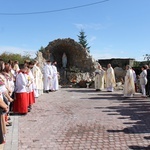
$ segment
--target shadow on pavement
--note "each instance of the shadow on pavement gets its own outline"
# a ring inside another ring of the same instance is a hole
[[[133,98],[121,100],[119,106],[106,107],[105,113],[106,112],[108,111],[108,115],[116,115],[118,114],[122,116],[123,117],[118,117],[118,119],[127,119],[130,121],[125,120],[125,122],[123,122],[123,124],[130,125],[129,127],[126,127],[122,130],[107,130],[107,132],[111,133],[122,132],[126,134],[141,134],[150,133],[150,99],[142,99],[138,97],[135,97]],[[130,149],[137,150],[150,150],[150,146],[146,147],[142,147],[137,145],[132,145],[134,146],[129,146]],[[150,136],[146,137],[142,137],[145,138],[143,139],[150,140]],[[111,114],[109,113],[112,112]]]
[[[126,125],[123,129],[119,130],[114,129],[110,130],[107,130],[108,133],[115,133],[134,134],[145,134],[150,133],[150,100],[149,98],[145,99],[141,98],[141,94],[140,93],[136,93],[133,98],[127,98],[123,97],[123,94],[112,93],[104,92],[96,92],[94,93],[88,94],[89,97],[83,98],[81,98],[81,100],[85,99],[86,100],[109,100],[113,102],[113,106],[107,107],[94,107],[94,109],[102,109],[102,112],[107,112],[107,115],[119,115],[118,118],[119,119],[126,119],[124,120],[123,120],[123,124]],[[146,146],[134,145],[128,145],[129,149],[138,150],[150,150],[150,145]],[[85,90],[85,91],[83,89],[76,91],[77,90],[73,90],[73,92],[85,92],[85,93],[94,92],[94,90]],[[144,137],[143,136],[143,140],[150,140],[150,136]],[[116,107],[115,105],[116,103]]]
[[[84,99],[89,100],[87,99],[92,100],[124,100],[124,97],[123,99],[122,94],[112,94],[108,93],[110,94],[95,94],[94,96],[92,95],[91,97],[87,98],[82,98],[80,99]],[[96,95],[98,96],[95,96]]]
[[[71,89],[65,91],[72,92],[77,92],[84,93],[88,93],[93,92],[91,93],[96,92],[95,89],[85,89],[79,88],[81,89],[76,88],[78,89],[74,89],[70,90]],[[98,92],[97,91],[97,93],[98,93]]]
[[[143,100],[145,101],[132,99],[129,101],[130,100],[125,101],[127,100],[122,101],[122,104],[119,106],[107,107],[108,110],[115,110],[112,112],[118,113],[124,117],[129,117],[131,121],[135,121],[133,123],[133,126],[132,123],[132,122],[124,122],[124,124],[131,124],[132,126],[130,127],[124,128],[124,130],[122,130],[122,132],[127,133],[150,133],[150,125],[149,127],[150,121],[150,100]],[[125,119],[123,118],[117,118],[120,119]],[[112,131],[107,131],[110,132],[114,132]],[[110,115],[109,113],[108,115]],[[118,132],[120,132],[119,130]],[[126,105],[127,104],[129,105]]]
[[[130,149],[135,150],[150,150],[150,146],[145,147],[141,146],[129,146]]]

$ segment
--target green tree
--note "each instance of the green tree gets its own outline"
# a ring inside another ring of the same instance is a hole
[[[90,45],[89,47],[86,39],[87,36],[86,36],[84,31],[83,30],[82,28],[78,36],[79,42],[86,50],[87,48],[87,50],[90,54]]]
[[[31,59],[29,54],[24,55],[11,53],[7,52],[3,52],[0,56],[0,60],[1,58],[4,62],[8,62],[9,60],[13,61],[17,60],[20,64],[23,64],[25,60],[33,60]]]
[[[150,54],[145,54],[144,56],[144,60],[149,61],[150,61]]]
[[[39,48],[39,52],[40,52],[44,53],[45,49],[42,45],[40,49]]]

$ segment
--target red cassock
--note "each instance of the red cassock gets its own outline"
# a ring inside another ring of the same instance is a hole
[[[26,74],[20,71],[16,77],[16,81],[15,92],[15,97],[16,97],[13,103],[13,112],[18,113],[26,113],[28,112],[29,100],[29,94],[27,92],[27,83]]]
[[[28,93],[29,95],[29,106],[33,104],[34,103],[35,103],[34,91]]]
[[[28,73],[28,78],[29,78],[31,83],[28,90],[29,94],[29,106],[30,106],[34,103],[35,103],[34,89],[35,88],[34,85],[35,87],[34,82],[34,77],[31,71],[31,69]]]
[[[16,97],[13,104],[13,112],[18,113],[22,113],[20,114],[24,113],[27,113],[28,111],[28,107],[29,103],[28,94],[26,93],[16,93],[15,96]]]

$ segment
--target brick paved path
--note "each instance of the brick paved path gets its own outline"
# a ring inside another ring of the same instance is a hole
[[[18,116],[19,127],[18,146],[18,150],[131,150],[146,150],[144,149],[150,150],[150,99],[142,99],[140,94],[136,94],[134,98],[122,98],[122,91],[116,91],[112,93],[106,92],[97,92],[93,89],[85,89],[63,88],[58,91],[43,95],[37,99],[36,103],[33,107],[32,111],[25,116]]]

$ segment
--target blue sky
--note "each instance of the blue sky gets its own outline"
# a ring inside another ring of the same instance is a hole
[[[90,54],[96,59],[123,58],[133,58],[139,61],[144,60],[143,55],[150,54],[150,0],[109,0],[95,5],[62,11],[47,13],[27,15],[4,15],[1,13],[22,13],[39,12],[55,10],[74,7],[103,1],[104,0],[54,0],[56,1],[48,0],[27,0],[23,1],[19,0],[0,0],[0,51],[1,53],[5,51],[9,52],[25,54],[30,53],[34,58],[34,54],[39,50],[41,46],[46,47],[50,41],[60,38],[71,38],[78,42],[78,36],[82,28],[87,36],[87,41],[91,47]]]

